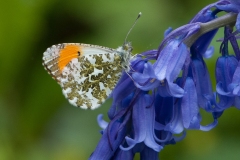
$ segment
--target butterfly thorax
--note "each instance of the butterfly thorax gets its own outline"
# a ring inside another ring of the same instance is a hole
[[[131,56],[132,58],[131,52],[133,49],[133,48],[130,42],[126,42],[121,46],[116,49],[116,50],[120,55],[122,59],[122,63],[121,64],[123,69],[127,72],[130,70],[130,62]]]

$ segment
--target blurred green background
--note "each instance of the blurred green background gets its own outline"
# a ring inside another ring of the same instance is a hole
[[[111,103],[107,102],[100,108],[93,111],[79,109],[71,106],[64,97],[59,86],[47,73],[41,64],[43,52],[51,45],[66,42],[77,42],[95,44],[115,48],[122,44],[127,33],[139,12],[143,14],[127,39],[134,45],[134,53],[139,53],[148,50],[157,48],[163,38],[163,33],[169,26],[176,28],[188,22],[202,7],[215,1],[211,0],[194,1],[190,0],[172,0],[130,1],[124,0],[118,1],[88,0],[12,0],[10,1],[1,1],[0,10],[0,44],[1,48],[0,59],[0,138],[0,160],[64,160],[69,159],[74,160],[87,159],[95,148],[100,138],[99,129],[96,119],[98,114],[103,113],[107,121],[107,111]],[[219,120],[219,125],[210,132],[188,131],[186,139],[174,145],[167,146],[160,152],[160,158],[175,160],[193,159],[198,160],[207,159],[236,160],[240,158],[238,151],[240,147],[240,116],[240,112],[233,107],[225,112]],[[214,62],[218,53],[218,47],[216,47],[215,59],[207,60],[213,81],[214,73]],[[203,114],[203,125],[212,122],[210,114]],[[218,33],[217,38],[223,36]],[[215,47],[220,45],[214,42]]]

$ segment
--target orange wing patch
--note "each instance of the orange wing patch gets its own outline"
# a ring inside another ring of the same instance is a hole
[[[82,55],[83,53],[82,54],[82,49],[81,47],[77,45],[73,45],[69,44],[70,45],[66,45],[63,49],[62,48],[60,52],[58,66],[60,71],[62,72],[63,68],[74,58],[76,58]]]

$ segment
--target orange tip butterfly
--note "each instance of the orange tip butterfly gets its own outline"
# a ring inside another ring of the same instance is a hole
[[[72,105],[85,109],[95,109],[102,105],[109,96],[116,85],[122,74],[123,69],[128,73],[130,64],[132,47],[130,42],[126,42],[126,38],[124,44],[116,49],[113,49],[96,45],[87,44],[79,43],[66,43],[50,46],[43,54],[43,65],[44,67],[52,77],[54,79],[59,83],[62,89],[64,95]],[[129,31],[126,37],[127,37],[133,27],[136,23],[137,19],[141,16],[141,12],[140,12],[134,24]]]

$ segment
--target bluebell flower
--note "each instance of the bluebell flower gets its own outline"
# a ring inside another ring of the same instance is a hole
[[[218,30],[218,28],[217,28],[213,30],[204,34],[200,37],[192,44],[191,49],[192,50],[194,50],[194,52],[199,52],[197,53],[202,55],[201,56],[205,58],[209,58],[213,55],[214,51],[214,48],[211,46],[210,48],[209,46],[213,38],[217,32]],[[196,15],[191,21],[190,23],[201,22],[208,22],[216,18],[217,18],[216,13],[219,11],[215,11],[207,10],[205,12],[201,12]]]
[[[216,87],[218,101],[219,101],[216,105],[215,111],[222,111],[230,107],[234,104],[234,97],[230,90],[229,90],[233,79],[234,73],[238,65],[238,61],[236,57],[233,55],[229,55],[228,50],[228,44],[229,38],[231,42],[233,39],[228,37],[231,37],[232,33],[230,31],[226,26],[225,29],[225,34],[221,49],[222,56],[218,58],[217,62],[216,63],[216,72],[215,70],[217,86]]]
[[[191,56],[188,68],[184,69],[185,79],[188,79],[185,77],[191,78],[195,82],[195,86],[197,95],[197,102],[198,106],[206,110],[207,111],[211,112],[211,110],[209,106],[211,106],[214,99],[214,95],[210,78],[207,67],[203,58],[209,58],[213,55],[214,51],[213,47],[209,47],[209,45],[218,30],[218,28],[217,28],[202,35],[192,44],[190,48],[190,52]],[[213,5],[210,5],[206,7],[195,16],[190,22],[190,23],[203,22],[208,22],[217,18],[216,13],[218,12],[209,10]]]
[[[236,107],[239,109],[240,109],[240,100],[239,102],[240,98],[240,79],[239,81],[240,77],[240,68],[239,61],[235,71],[233,75],[232,81],[228,86],[228,90],[231,92],[228,92],[224,95],[228,95],[231,96],[235,98],[234,105]],[[223,93],[225,93],[224,91]]]
[[[240,1],[238,0],[219,0],[219,1],[216,5],[217,8],[223,11],[230,12],[232,12],[238,14],[237,17],[236,23],[235,25],[238,31],[240,32],[240,13],[239,15],[240,11]]]
[[[184,92],[184,90],[175,83],[173,83],[179,74],[187,58],[189,51],[185,44],[181,42],[186,38],[197,32],[199,29],[199,24],[189,24],[178,29],[173,32],[167,33],[171,30],[167,30],[165,33],[166,37],[161,44],[158,50],[155,58],[156,62],[153,64],[148,63],[145,66],[143,73],[133,73],[132,77],[133,77],[136,86],[143,90],[151,90],[155,88],[160,87],[161,88],[159,93],[163,96],[167,96],[182,97]]]
[[[134,129],[130,138],[129,136],[125,136],[126,143],[126,147],[123,145],[119,147],[123,150],[127,150],[131,149],[137,145],[135,144],[139,144],[143,142],[145,145],[157,152],[159,152],[163,147],[156,142],[154,138],[154,127],[155,115],[154,108],[151,103],[152,103],[152,99],[151,99],[150,95],[149,95],[145,93],[141,93],[143,94],[136,104],[137,105],[133,107],[132,114],[132,122]],[[135,138],[131,138],[131,137],[134,137]]]
[[[189,23],[174,30],[170,28],[165,31],[163,40],[158,49],[144,52],[137,55],[131,60],[130,69],[129,73],[124,72],[117,85],[113,91],[111,97],[113,99],[112,104],[108,112],[109,122],[104,121],[102,115],[97,116],[99,125],[102,129],[101,133],[102,137],[95,150],[90,157],[91,160],[106,159],[124,159],[128,160],[133,159],[136,153],[140,153],[140,158],[157,160],[159,152],[167,145],[176,143],[186,137],[186,130],[193,130],[209,131],[218,124],[218,120],[225,110],[234,105],[240,109],[240,50],[237,42],[239,31],[239,17],[236,21],[237,32],[229,28],[225,28],[225,32],[223,41],[220,47],[221,55],[216,62],[216,76],[217,88],[214,93],[207,66],[203,58],[211,58],[214,52],[214,48],[209,46],[212,40],[217,32],[220,25],[202,33],[204,29],[203,23],[210,23],[218,20],[216,14],[222,11],[239,13],[239,2],[231,0],[221,0],[203,8]],[[205,126],[201,125],[202,118],[200,112],[200,108],[213,115],[213,122]],[[234,55],[228,54],[228,42],[230,42],[234,51]],[[191,42],[192,38],[195,41]]]
[[[238,44],[237,44],[235,35],[230,28],[226,27],[225,28],[225,35],[222,43],[221,48],[222,57],[219,57],[217,62],[216,69],[216,75],[217,87],[216,85],[217,94],[219,101],[220,102],[216,104],[216,110],[223,110],[231,106],[236,106],[234,107],[240,108],[239,97],[238,91],[239,91],[238,87],[239,83],[239,59],[237,58],[239,55],[239,49]],[[228,50],[228,42],[230,41],[232,46],[235,53],[235,55],[229,55]]]
[[[238,64],[238,62],[235,56],[231,56],[228,55],[224,56],[219,57],[216,63],[216,80],[217,84],[216,89],[219,100],[218,106],[223,109],[225,109],[233,105],[233,100],[235,100],[231,97],[231,93],[229,90],[229,86],[232,81],[233,76]]]
[[[194,55],[193,51],[192,54],[193,54],[192,57],[191,62],[188,73],[190,77],[192,77],[195,83],[196,88],[197,92],[197,99],[198,105],[202,108],[207,109],[206,106],[208,102],[209,99],[206,97],[213,97],[213,93],[212,86],[208,70],[206,65],[204,61],[201,56]]]

